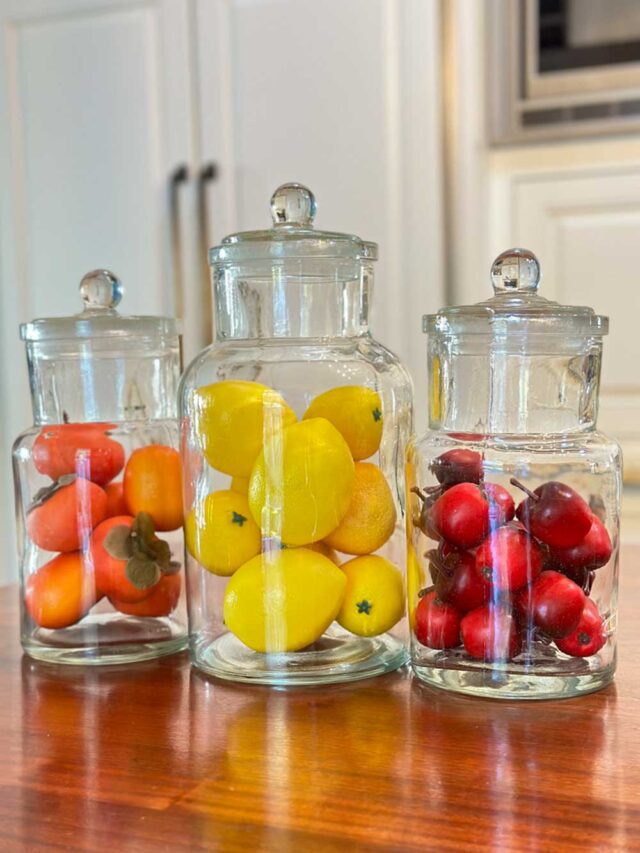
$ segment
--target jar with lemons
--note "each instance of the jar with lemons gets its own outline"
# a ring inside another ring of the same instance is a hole
[[[180,392],[191,654],[194,665],[223,679],[277,685],[323,684],[365,678],[392,670],[406,662],[405,563],[403,468],[405,445],[412,428],[412,388],[409,376],[397,357],[371,337],[368,324],[377,246],[352,235],[315,230],[316,203],[311,191],[297,183],[278,187],[271,200],[272,228],[232,235],[210,250],[214,295],[215,341],[186,370]]]

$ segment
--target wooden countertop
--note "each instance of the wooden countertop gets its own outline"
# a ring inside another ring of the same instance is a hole
[[[574,700],[528,703],[487,701],[448,694],[418,685],[404,672],[349,686],[289,692],[214,683],[190,669],[185,655],[124,669],[52,667],[22,657],[18,641],[16,588],[0,591],[0,850],[19,851],[243,851],[476,850],[640,850],[640,652],[637,625],[640,618],[640,547],[624,553],[621,590],[620,663],[616,683],[602,692]]]

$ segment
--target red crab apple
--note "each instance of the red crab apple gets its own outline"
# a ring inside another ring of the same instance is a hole
[[[587,535],[592,525],[593,514],[588,505],[580,495],[570,487],[560,482],[550,481],[536,488],[533,492],[513,478],[510,482],[528,495],[517,508],[517,517],[534,537],[553,548],[570,548],[579,544]]]
[[[556,644],[560,650],[566,654],[577,657],[587,657],[596,653],[605,645],[607,639],[605,625],[596,605],[591,599],[587,599],[580,621],[574,631],[566,637],[556,640]]]
[[[476,570],[492,587],[502,592],[514,592],[533,580],[539,575],[542,569],[543,559],[542,550],[536,541],[525,531],[513,526],[504,526],[491,533],[478,549],[476,553]]]
[[[528,622],[532,623],[544,633],[555,639],[568,636],[575,630],[579,622],[587,599],[582,589],[573,581],[561,573],[553,571],[543,571],[531,586],[520,593],[516,603],[516,610],[526,616]]]
[[[472,483],[461,483],[451,487],[435,501],[430,510],[430,521],[435,531],[454,547],[464,550],[477,546],[485,537],[489,528],[489,505],[480,487]]]
[[[465,649],[470,656],[478,660],[493,661],[508,660],[520,653],[520,640],[515,619],[511,613],[499,606],[489,604],[467,613],[461,620],[461,634]]]
[[[597,517],[593,515],[590,529],[584,538],[577,544],[571,547],[561,548],[551,548],[549,556],[553,563],[564,570],[574,571],[582,569],[593,570],[600,568],[608,562],[612,553],[612,542],[606,527]]]
[[[460,613],[455,607],[442,601],[434,590],[421,598],[416,608],[415,615],[415,636],[422,645],[436,649],[452,648],[460,644]]]

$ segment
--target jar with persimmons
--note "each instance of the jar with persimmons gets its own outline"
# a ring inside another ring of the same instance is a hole
[[[369,311],[377,246],[348,234],[319,231],[312,226],[317,207],[312,193],[300,184],[284,184],[271,199],[272,228],[232,235],[210,250],[215,306],[215,342],[195,359],[183,377],[180,394],[185,501],[185,530],[189,585],[190,649],[195,666],[222,679],[275,685],[306,685],[362,679],[394,669],[405,662],[403,457],[412,419],[412,390],[409,376],[397,358],[369,334]]]
[[[180,371],[180,347],[175,321],[164,317],[125,317],[115,310],[123,295],[120,283],[109,271],[95,270],[84,277],[79,288],[85,309],[75,316],[33,320],[20,328],[26,344],[35,424],[17,439],[13,451],[18,527],[18,555],[21,577],[21,641],[26,652],[34,658],[61,663],[91,664],[122,663],[155,657],[179,650],[187,643],[183,561],[183,510],[176,395]]]
[[[412,661],[415,674],[430,685],[487,697],[532,699],[570,697],[597,690],[611,682],[615,667],[621,461],[619,445],[596,429],[603,336],[608,332],[608,319],[587,307],[563,305],[539,296],[540,264],[531,252],[514,248],[496,258],[491,275],[495,296],[476,305],[446,308],[425,318],[430,376],[429,431],[410,442],[407,458],[408,540],[408,603],[412,633]]]

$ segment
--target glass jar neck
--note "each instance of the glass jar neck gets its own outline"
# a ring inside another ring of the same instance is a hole
[[[471,342],[453,338],[432,338],[429,343],[430,402],[429,410],[430,428],[450,432],[498,435],[540,435],[589,430],[596,427],[602,347],[602,339],[559,340],[554,338],[531,342],[520,350],[515,346],[506,347],[492,339],[475,336]]]
[[[137,421],[151,419],[168,419],[177,417],[177,388],[180,372],[180,353],[178,341],[158,341],[142,337],[123,340],[104,338],[80,340],[57,340],[27,343],[27,353],[34,420],[36,425],[48,424],[117,421]]]
[[[327,260],[302,258],[241,265],[214,265],[213,270],[215,340],[348,337],[366,334],[368,330],[369,308],[373,285],[373,269],[371,264],[353,261],[337,260],[328,268]]]

